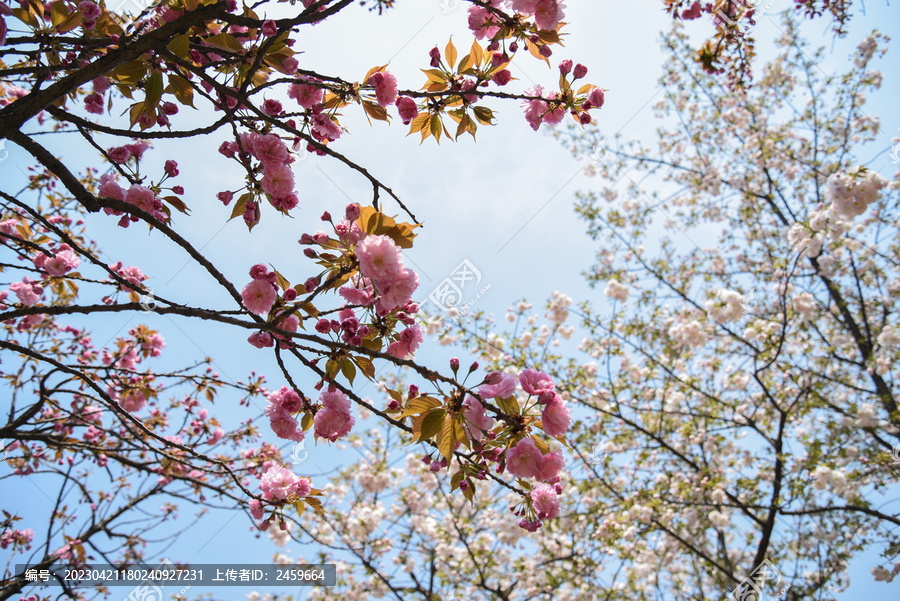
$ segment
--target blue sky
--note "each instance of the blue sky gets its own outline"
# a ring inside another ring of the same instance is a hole
[[[407,137],[401,122],[368,124],[363,116],[350,109],[342,122],[350,131],[334,147],[391,186],[425,225],[405,259],[420,275],[419,298],[423,298],[464,259],[476,267],[489,288],[474,307],[501,316],[514,301],[524,297],[539,307],[556,289],[601,307],[606,299],[588,287],[580,273],[592,263],[594,247],[572,209],[575,192],[598,184],[583,172],[589,158],[572,156],[555,138],[529,129],[516,102],[494,103],[498,126],[479,128],[477,144],[466,136],[457,143],[419,144],[418,136]],[[156,145],[148,161],[159,172],[165,158],[177,159],[183,172],[176,182],[184,186],[193,215],[176,217],[176,226],[240,287],[248,280],[247,271],[253,263],[272,263],[295,283],[306,279],[310,265],[296,242],[301,233],[319,230],[318,217],[324,209],[338,214],[348,202],[370,203],[372,187],[361,177],[333,160],[310,156],[295,166],[300,206],[292,220],[268,213],[250,235],[240,220],[225,223],[230,211],[215,200],[215,192],[241,185],[240,175],[214,150],[224,138],[224,133],[205,140]],[[555,50],[552,70],[535,60],[517,60],[512,72],[524,89],[533,82],[554,86],[557,61],[568,57],[589,66],[588,80],[608,90],[606,107],[594,115],[601,133],[653,141],[657,125],[650,106],[662,97],[657,81],[663,56],[658,45],[659,33],[671,23],[658,0],[569,0],[566,47]],[[404,86],[418,88],[430,48],[444,46],[451,34],[462,51],[468,37],[463,3],[435,0],[398,1],[397,8],[378,18],[356,5],[324,24],[302,31],[297,47],[305,50],[300,63],[321,72],[361,79],[370,67],[387,63]],[[175,365],[213,355],[216,369],[230,380],[244,379],[250,370],[273,375],[270,387],[281,386],[271,354],[249,347],[242,332],[155,315],[115,316],[92,320],[97,345],[144,321],[160,330],[167,339],[166,363]],[[233,308],[213,282],[171,245],[157,244],[162,237],[137,226],[124,231],[105,215],[88,219],[91,236],[101,241],[110,259],[140,266],[152,279],[148,282],[161,296],[195,304]],[[210,515],[166,553],[177,562],[202,556],[204,562],[265,563],[274,549],[267,539],[253,541],[243,516]],[[900,20],[886,2],[869,2],[865,14],[855,13],[847,39],[834,41],[825,19],[804,25],[809,40],[831,48],[822,70],[829,74],[843,67],[849,50],[873,27],[884,27],[896,37]],[[897,102],[896,57],[882,62],[886,85],[868,104],[870,114],[880,114],[884,136],[873,148],[884,150],[900,124]],[[358,459],[355,452],[308,446],[308,465],[325,470]],[[853,566],[853,586],[840,600],[884,593],[883,585],[872,586],[867,564]],[[777,21],[763,15],[755,32],[761,61],[773,55],[771,41],[779,32]],[[443,367],[455,351],[431,345],[417,355],[427,365]],[[23,166],[21,152],[9,145],[10,159],[0,167],[2,177],[19,177],[13,168]],[[247,414],[220,404],[217,409],[237,421]],[[888,178],[893,172],[884,154],[875,163]],[[710,33],[706,21],[689,26],[699,37]],[[774,0],[770,13],[789,7],[793,2]],[[20,500],[23,508],[36,500],[27,490]],[[184,124],[191,114],[184,109],[174,120]],[[69,143],[55,142],[57,153],[69,151]],[[310,379],[301,375],[300,383],[310,390]],[[295,548],[293,556],[312,554]],[[387,212],[400,212],[387,201]]]

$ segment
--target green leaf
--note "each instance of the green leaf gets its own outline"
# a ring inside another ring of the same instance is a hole
[[[422,441],[430,439],[439,432],[440,432],[445,420],[446,415],[446,411],[442,409],[436,409],[426,415],[423,419],[419,436],[418,441]]]
[[[427,412],[442,406],[441,401],[430,397],[421,396],[415,398],[409,402],[406,408],[399,418],[403,418],[412,415],[419,415]]]
[[[352,385],[356,375],[356,369],[353,363],[350,359],[343,359],[341,363],[341,370],[342,374],[346,377],[350,384]]]
[[[235,52],[239,52],[243,50],[243,48],[233,35],[225,33],[220,33],[205,39],[208,45],[224,50]]]
[[[167,46],[167,49],[174,54],[182,58],[187,58],[189,51],[189,38],[188,34],[182,34],[172,39]]]
[[[141,60],[135,60],[121,65],[112,71],[109,75],[121,83],[134,85],[141,81],[147,72],[147,66],[145,62]]]
[[[183,77],[170,74],[168,80],[169,82],[166,91],[173,94],[178,101],[184,105],[193,107],[193,97],[194,91],[193,87],[189,81]]]
[[[155,72],[150,75],[147,81],[145,90],[146,96],[145,101],[147,108],[155,108],[158,104],[161,98],[163,91],[163,82],[161,73]]]

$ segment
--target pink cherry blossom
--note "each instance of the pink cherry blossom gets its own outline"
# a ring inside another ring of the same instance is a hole
[[[324,406],[315,414],[314,423],[316,436],[328,439],[333,442],[349,433],[355,422],[350,409],[350,400],[340,391],[329,390],[321,393],[320,400]]]
[[[409,301],[417,288],[419,282],[417,274],[412,269],[404,268],[399,271],[392,279],[379,281],[375,284],[381,296],[381,303],[384,309],[389,311],[397,307],[401,307]]]
[[[264,514],[263,504],[257,499],[251,499],[249,503],[250,512],[254,519],[261,520]]]
[[[485,8],[472,5],[468,11],[468,24],[477,39],[493,38],[500,29],[497,18]],[[501,0],[489,0],[490,4],[495,7],[500,6]]]
[[[549,30],[556,30],[560,22],[564,17],[564,11],[565,7],[564,3],[559,0],[540,0],[537,4],[535,11],[535,22],[540,29]]]
[[[476,399],[469,394],[463,402],[464,416],[471,426],[468,429],[473,439],[477,441],[481,440],[484,432],[490,430],[494,424],[494,420],[486,414],[484,406]]]
[[[277,294],[274,287],[264,280],[253,280],[242,289],[242,297],[244,306],[254,314],[261,315],[269,312],[277,298]]]
[[[271,334],[267,332],[255,332],[248,337],[249,343],[257,348],[270,348],[274,346],[274,340]]]
[[[259,488],[263,493],[263,498],[267,500],[281,499],[285,499],[289,497],[297,484],[298,476],[285,467],[277,465],[271,465],[263,475],[260,480]]]
[[[365,237],[356,248],[356,255],[359,261],[361,274],[377,283],[387,280],[392,280],[398,275],[402,268],[400,249],[390,237],[383,235]]]
[[[566,405],[566,401],[557,396],[553,401],[545,406],[542,412],[542,420],[544,431],[551,436],[558,437],[564,435],[571,424],[571,414]]]
[[[84,102],[86,112],[93,114],[103,114],[104,110],[104,100],[103,96],[97,93],[92,93],[85,97]]]
[[[288,96],[294,99],[303,107],[307,109],[311,109],[316,105],[322,103],[324,98],[324,89],[311,84],[317,83],[321,83],[319,79],[301,76],[296,79],[301,82],[305,81],[310,83],[295,83],[290,86],[288,92]]]
[[[479,392],[482,397],[487,399],[499,397],[504,398],[511,396],[515,391],[517,383],[517,379],[511,374],[496,371],[489,373],[486,377],[487,383],[483,385],[479,388]]]
[[[525,117],[532,129],[537,131],[542,123],[543,117],[549,108],[546,102],[539,100],[523,100],[522,105],[525,110]],[[529,96],[542,96],[543,92],[543,88],[539,85],[535,85],[532,89],[526,90],[525,94]]]
[[[62,244],[55,253],[55,257],[50,258],[46,258],[46,255],[41,254],[45,259],[43,262],[42,268],[46,271],[48,275],[57,277],[62,276],[74,269],[80,264],[80,259],[74,252],[68,244]]]
[[[368,305],[372,303],[374,299],[374,288],[368,278],[357,277],[356,282],[347,285],[340,288],[338,292],[349,304],[358,305]]]
[[[121,164],[127,162],[131,155],[127,148],[122,146],[118,147],[115,147],[108,150],[107,153],[109,157],[112,162]]]
[[[376,99],[380,106],[385,107],[389,106],[395,103],[397,99],[398,87],[396,77],[390,73],[386,71],[378,73],[372,75],[374,79],[376,75],[382,76],[377,79],[378,83],[375,84],[375,93]]]
[[[290,413],[297,413],[303,408],[302,400],[296,391],[284,385],[282,388],[275,392],[270,393],[267,398],[270,404],[279,405]]]
[[[541,481],[552,481],[556,479],[565,465],[565,461],[561,450],[557,450],[543,456],[541,460],[536,478]]]
[[[530,493],[534,509],[539,519],[553,519],[559,515],[560,505],[556,491],[553,486],[546,484],[538,484]]]
[[[534,478],[539,474],[542,463],[542,454],[530,437],[527,437],[520,440],[515,447],[510,448],[506,452],[507,469],[511,475],[521,478]]]
[[[9,285],[9,290],[15,294],[18,298],[20,303],[26,306],[32,306],[37,304],[41,299],[43,294],[43,290],[42,286],[32,282],[26,277],[23,282],[14,282]]]
[[[510,7],[517,12],[527,16],[533,15],[540,0],[509,0]]]
[[[319,113],[312,116],[310,121],[312,126],[312,134],[319,139],[325,139],[332,141],[339,139],[342,134],[341,128],[325,113]]]
[[[290,155],[286,146],[279,136],[272,134],[260,135],[252,138],[250,150],[255,157],[260,160],[264,167],[271,167],[280,165],[289,162]]]
[[[545,392],[553,391],[555,384],[553,380],[545,373],[531,368],[527,368],[520,374],[519,379],[525,392],[534,395],[539,395]]]
[[[404,125],[408,125],[411,121],[417,117],[419,113],[418,105],[414,99],[405,96],[398,99],[396,103],[397,104],[398,112]]]
[[[304,433],[299,429],[297,420],[280,404],[274,404],[270,403],[266,408],[266,414],[269,418],[271,428],[279,438],[301,442],[304,438]]]
[[[268,166],[264,169],[261,184],[263,191],[269,194],[273,197],[284,197],[293,192],[294,184],[294,177],[290,168],[284,164],[277,164]]]
[[[135,185],[130,187],[125,196],[125,201],[151,214],[156,210],[156,197],[152,190],[143,186]]]

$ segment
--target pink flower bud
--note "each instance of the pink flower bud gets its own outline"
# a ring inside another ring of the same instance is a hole
[[[573,66],[573,62],[568,59],[559,62],[559,69],[562,75],[566,75],[572,70]]]
[[[492,78],[493,82],[499,86],[504,86],[508,84],[511,79],[511,72],[507,69],[503,69],[503,70],[496,72]]]
[[[575,66],[573,74],[575,79],[580,79],[586,76],[587,72],[587,67],[580,63]]]
[[[347,220],[352,222],[359,218],[361,213],[359,205],[355,203],[347,205],[345,215]]]

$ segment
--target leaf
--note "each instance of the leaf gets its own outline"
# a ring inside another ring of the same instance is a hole
[[[144,102],[139,102],[132,105],[129,110],[130,126],[133,127],[139,120],[141,115],[144,111]]]
[[[189,38],[188,34],[184,34],[174,37],[167,46],[168,50],[177,56],[183,58],[187,58],[189,51]]]
[[[435,114],[431,116],[430,129],[431,135],[433,135],[439,143],[442,130],[443,129],[441,120],[439,115]]]
[[[519,412],[519,405],[514,397],[510,396],[511,397],[497,398],[496,401],[499,407],[502,411],[508,415],[517,415]]]
[[[336,361],[330,358],[326,363],[326,374],[329,379],[334,379],[340,369],[340,364]]]
[[[310,414],[304,414],[301,420],[300,425],[303,432],[307,431],[313,426],[314,422],[314,417]]]
[[[14,16],[20,20],[33,27],[38,27],[39,23],[38,19],[35,16],[30,10],[26,10],[22,8],[16,8],[12,10]]]
[[[174,207],[175,209],[184,214],[189,214],[190,211],[181,199],[175,196],[167,196],[162,198],[166,202]]]
[[[550,448],[544,440],[538,436],[532,435],[531,437],[534,442],[536,447],[540,450],[542,454],[546,455],[546,454],[550,453]]]
[[[483,61],[484,57],[484,52],[482,48],[478,43],[476,39],[471,47],[470,56],[473,61],[474,66],[480,65]]]
[[[320,500],[313,497],[308,496],[304,499],[307,504],[313,508],[313,509],[320,517],[325,518],[325,513]]]
[[[283,291],[290,287],[289,281],[285,278],[278,271],[273,268],[273,270],[276,275],[276,283],[281,289]]]
[[[457,73],[464,73],[471,68],[474,64],[473,57],[472,59],[471,52],[461,59],[457,67]]]
[[[56,27],[57,32],[62,33],[66,33],[81,25],[83,21],[83,12],[79,10],[73,13],[68,14],[67,18]],[[54,10],[57,5],[64,6],[63,3],[54,3]]]
[[[446,415],[446,411],[442,409],[436,409],[425,415],[421,423],[418,442],[430,439],[440,432]]]
[[[374,73],[383,71],[388,65],[383,65],[381,66],[377,66],[370,69],[365,76],[363,81],[363,85],[367,84],[369,79]]]
[[[442,402],[434,398],[423,396],[415,398],[409,402],[406,408],[400,416],[399,419],[412,415],[419,415],[425,413],[442,406]]]
[[[493,118],[493,112],[487,107],[481,106],[477,106],[473,108],[474,115],[480,124],[487,125],[491,125]]]
[[[594,85],[592,84],[586,84],[579,88],[576,94],[580,95],[585,94],[589,92],[593,89]]]
[[[356,369],[353,363],[350,359],[345,358],[341,362],[341,372],[351,385],[352,385],[356,375]]]
[[[243,48],[233,35],[225,33],[220,33],[204,39],[208,45],[222,50],[231,51],[237,53],[241,52]]]
[[[353,357],[356,363],[360,368],[365,376],[370,379],[374,379],[375,371],[374,365],[372,361],[366,357],[357,356],[359,357]]]
[[[382,121],[389,121],[389,117],[386,109],[378,104],[364,99],[362,103],[366,115],[374,119]]]
[[[456,49],[452,42],[452,36],[446,45],[444,54],[446,58],[448,65],[452,66],[456,62],[458,54]]]
[[[420,227],[420,224],[410,227],[410,224],[402,223],[394,226],[384,231],[383,234],[388,236],[401,248],[411,248],[413,245],[413,240],[416,235],[413,231],[414,227]]]
[[[435,441],[439,451],[450,464],[456,441],[455,432],[453,425],[454,421],[451,415],[446,415],[440,430]]]
[[[455,139],[458,139],[460,135],[464,133],[468,130],[469,118],[467,114],[459,121],[455,137]]]
[[[121,83],[134,85],[141,81],[147,71],[147,66],[145,62],[141,60],[135,60],[121,65],[112,71],[109,75]]]
[[[429,119],[429,114],[424,112],[413,119],[410,125],[410,131],[408,135],[417,132],[421,131],[425,126]]]
[[[545,57],[540,54],[540,46],[526,42],[526,47],[532,55],[541,60],[545,61],[549,65],[550,63],[549,58]]]
[[[159,104],[163,91],[163,86],[162,75],[158,72],[153,72],[147,80],[145,91],[146,96],[145,101],[146,108],[155,108]]]
[[[474,481],[469,480],[469,486],[463,492],[465,498],[471,502],[475,496],[476,488]]]
[[[252,193],[244,193],[238,200],[235,204],[230,217],[229,220],[243,215],[245,211],[247,202],[249,202],[252,198]]]
[[[465,472],[459,471],[452,476],[451,481],[451,492],[456,490],[459,486],[459,482],[465,477]]]

